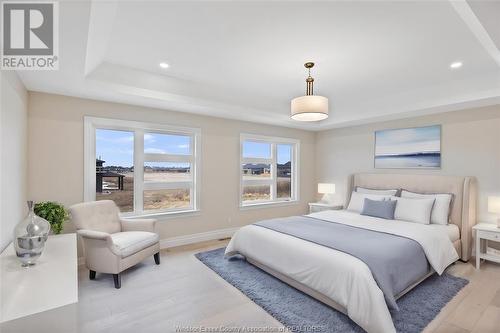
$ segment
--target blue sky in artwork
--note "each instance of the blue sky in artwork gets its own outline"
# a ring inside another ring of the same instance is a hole
[[[440,147],[441,127],[438,125],[425,127],[404,129],[386,130],[376,132],[376,155],[392,155],[427,152],[440,152]]]
[[[243,146],[243,157],[252,158],[271,158],[271,144],[267,143],[248,141],[244,141]],[[279,144],[277,147],[277,160],[279,164],[283,164],[291,160],[291,145]]]

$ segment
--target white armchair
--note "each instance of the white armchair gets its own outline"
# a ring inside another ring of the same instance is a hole
[[[119,209],[113,201],[108,200],[88,202],[73,205],[69,209],[77,230],[78,235],[82,236],[86,265],[90,272],[89,276],[91,280],[95,279],[96,272],[113,274],[115,286],[118,290],[121,286],[120,273],[148,257],[154,255],[155,264],[160,265],[160,254],[159,236],[155,231],[156,219],[124,219],[119,216]]]

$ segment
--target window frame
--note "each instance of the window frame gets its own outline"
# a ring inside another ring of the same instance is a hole
[[[120,213],[125,217],[135,217],[188,214],[200,211],[201,175],[201,129],[135,121],[84,116],[84,201],[94,201],[96,197],[96,129],[111,130],[117,130],[133,132],[134,136],[134,150],[133,154],[134,166],[134,207],[133,212]],[[144,210],[143,202],[144,196],[144,190],[165,189],[178,189],[181,188],[190,188],[190,207],[186,208],[155,210]],[[145,133],[191,136],[190,155],[172,154],[153,154],[144,152],[144,137]],[[144,162],[171,162],[190,163],[191,181],[169,182],[145,182],[144,177]],[[187,187],[187,183],[192,184]]]
[[[240,133],[240,148],[239,171],[240,182],[239,199],[239,205],[240,209],[254,208],[266,206],[274,206],[295,204],[300,201],[299,191],[300,183],[300,170],[299,166],[300,156],[300,140],[290,138],[276,137],[253,134],[245,133]],[[277,198],[277,145],[281,144],[291,145],[291,198]],[[243,180],[243,166],[246,163],[255,163],[270,164],[271,168],[271,176],[269,179],[255,180]],[[245,141],[249,141],[270,144],[271,146],[271,154],[270,158],[245,158],[243,155],[243,146]],[[243,201],[243,193],[245,185],[270,185],[270,200],[257,200],[254,202],[247,202]]]

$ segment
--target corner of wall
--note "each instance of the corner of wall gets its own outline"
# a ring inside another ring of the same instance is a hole
[[[23,83],[15,71],[2,71],[1,76],[0,95],[1,93],[0,122],[0,216],[0,228],[1,232],[0,245],[0,250],[3,251],[11,241],[12,231],[15,225],[24,215],[26,211],[27,190],[27,181],[28,173],[27,169],[28,159],[28,93]]]

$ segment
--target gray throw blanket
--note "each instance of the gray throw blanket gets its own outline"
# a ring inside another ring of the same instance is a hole
[[[305,216],[293,216],[289,217],[267,220],[256,223],[254,225],[269,229],[292,236],[352,255],[365,263],[370,269],[374,278],[385,297],[386,302],[389,308],[399,310],[394,297],[428,273],[430,269],[424,252],[420,244],[411,239],[395,235],[346,225]]]

